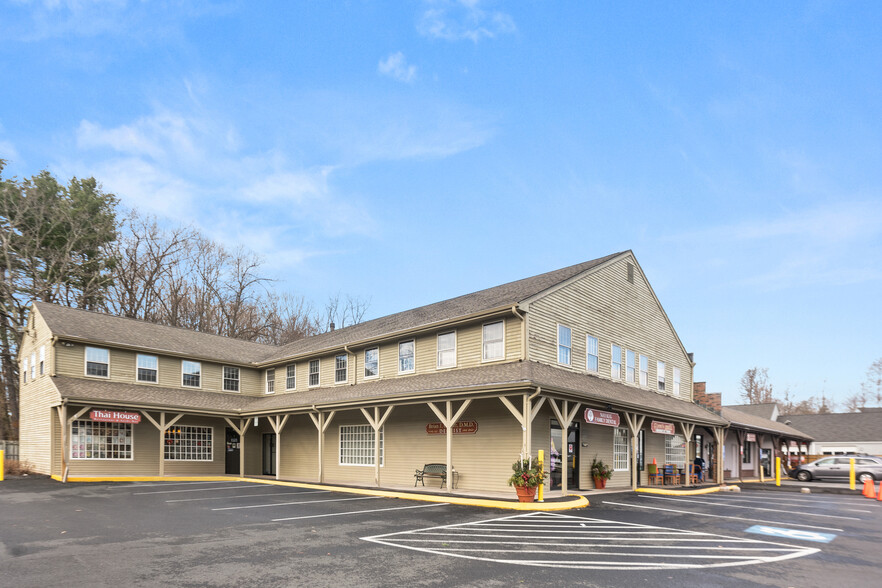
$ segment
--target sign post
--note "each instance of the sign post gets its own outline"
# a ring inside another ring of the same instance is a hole
[[[776,487],[781,485],[780,473],[781,467],[781,459],[778,455],[775,458],[775,475]]]
[[[855,490],[855,485],[856,487],[855,480],[856,476],[855,471],[855,458],[850,458],[849,486],[851,490]]]
[[[544,483],[540,482],[538,486],[537,493],[537,500],[540,502],[544,502]],[[540,471],[543,471],[544,465],[544,450],[539,450],[537,459]]]
[[[0,482],[4,481],[5,465],[5,458],[4,451],[0,449]]]

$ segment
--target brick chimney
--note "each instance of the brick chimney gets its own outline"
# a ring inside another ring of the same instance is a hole
[[[721,410],[722,393],[706,393],[706,382],[694,382],[693,387],[693,401],[698,404],[719,414]]]

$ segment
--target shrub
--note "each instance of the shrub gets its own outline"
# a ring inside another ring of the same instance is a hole
[[[5,475],[12,476],[19,476],[33,474],[33,467],[28,461],[12,460],[4,460],[4,469]]]

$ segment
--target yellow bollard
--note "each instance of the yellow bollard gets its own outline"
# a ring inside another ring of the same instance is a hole
[[[849,486],[851,490],[856,490],[856,479],[855,481],[856,476],[855,471],[855,458],[850,458]]]
[[[544,502],[543,489],[544,491],[544,484],[540,483],[537,490],[537,498],[538,502]],[[538,450],[538,462],[540,471],[543,471],[544,461],[544,450]]]
[[[780,486],[781,484],[780,472],[781,468],[781,458],[776,456],[775,461],[776,468],[775,471],[775,476],[776,486]]]
[[[0,449],[0,481],[1,483],[4,479],[5,467],[5,460],[4,451]]]

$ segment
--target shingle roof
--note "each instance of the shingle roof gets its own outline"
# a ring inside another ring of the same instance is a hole
[[[791,427],[795,428],[813,437],[815,441],[840,442],[865,442],[882,441],[882,412],[869,411],[858,413],[836,413],[805,415],[783,415],[778,418],[779,422],[790,422]]]
[[[812,437],[806,433],[784,424],[759,416],[735,408],[723,406],[721,410],[721,416],[730,422],[734,427],[763,431],[785,436],[790,438],[811,440]]]
[[[263,359],[269,361],[334,348],[357,341],[362,341],[462,317],[518,303],[581,273],[596,267],[627,252],[620,252],[593,260],[435,303],[364,322],[348,327],[302,339],[283,346]]]
[[[62,339],[72,339],[158,351],[197,358],[241,364],[248,364],[268,354],[277,347],[173,327],[101,313],[71,308],[38,301],[34,304],[54,335]]]
[[[519,303],[577,275],[628,252],[620,252],[593,260],[409,310],[371,320],[348,327],[302,339],[280,347],[255,343],[100,313],[70,308],[43,302],[34,303],[54,334],[60,337],[130,347],[141,348],[204,359],[242,364],[259,363],[285,359],[294,356],[342,347],[346,344],[377,338]]]
[[[777,405],[776,403],[763,403],[759,404],[739,405],[727,405],[726,408],[730,408],[749,414],[771,420],[776,411]]]
[[[57,376],[53,380],[62,397],[73,401],[119,403],[205,412],[219,412],[232,414],[307,409],[312,406],[353,405],[370,402],[385,403],[418,394],[427,396],[473,392],[477,390],[512,387],[520,388],[539,386],[546,392],[556,392],[644,413],[649,412],[711,425],[727,425],[726,421],[697,405],[667,396],[590,375],[572,372],[530,361],[495,364],[437,373],[385,379],[348,386],[320,388],[305,392],[256,397],[196,390],[189,390]]]

